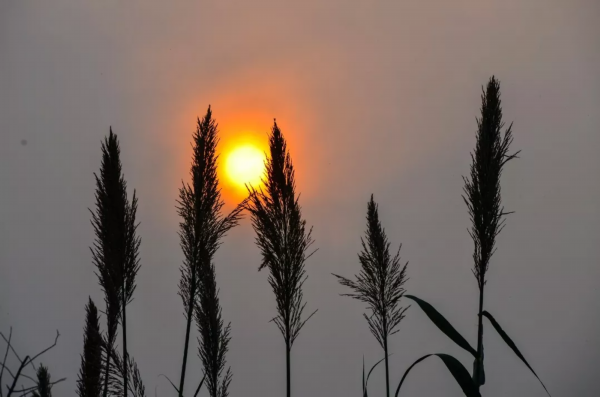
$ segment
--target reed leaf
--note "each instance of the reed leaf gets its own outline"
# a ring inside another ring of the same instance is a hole
[[[471,376],[464,366],[455,358],[447,354],[439,353],[437,354],[428,354],[420,358],[409,367],[404,374],[396,390],[395,397],[398,397],[402,385],[406,377],[413,367],[427,358],[431,356],[437,356],[442,360],[467,397],[482,397],[477,386],[471,378]]]
[[[163,374],[158,375],[161,376],[163,376],[171,385],[178,394],[179,396],[180,392],[180,391],[170,379],[169,377]]]
[[[403,295],[407,298],[415,301],[435,325],[447,336],[458,345],[470,353],[475,357],[477,357],[477,352],[455,328],[430,304],[412,295]]]
[[[197,396],[201,388],[204,383],[206,378],[206,374],[205,373],[201,380],[198,386],[194,395],[194,397],[198,397]]]
[[[385,357],[381,359],[372,366],[367,375],[366,379],[365,380],[364,371],[364,356],[363,359],[363,397],[368,397],[367,389],[368,383],[370,376],[373,371],[380,363],[384,361]]]
[[[538,380],[544,388],[547,394],[551,396],[546,387],[533,369],[526,360],[515,344],[512,340],[506,333],[499,324],[489,312],[483,311],[482,315],[487,318],[488,318],[492,325],[504,341],[523,362],[530,370]]]

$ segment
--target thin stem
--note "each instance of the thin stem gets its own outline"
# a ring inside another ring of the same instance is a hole
[[[478,390],[481,385],[483,378],[483,327],[482,314],[483,310],[484,290],[484,284],[483,280],[480,280],[479,312],[478,319],[478,334],[477,353],[476,364],[474,370],[473,376]]]
[[[187,360],[189,345],[190,332],[193,313],[194,302],[193,297],[194,295],[193,290],[190,295],[190,299],[187,312],[187,319],[185,340],[182,366],[180,382],[179,389],[179,397],[183,397],[183,392],[186,370]],[[192,269],[192,278],[191,285],[194,286],[196,282],[196,270],[194,266]]]
[[[24,393],[20,396],[24,396],[37,390],[38,389],[38,385],[33,386],[26,388],[22,385],[20,390],[15,390],[12,392],[17,393]],[[49,386],[53,386],[64,381],[68,378],[61,378],[61,379],[49,383]]]
[[[386,397],[389,397],[389,374],[388,353],[388,343],[387,336],[385,336],[384,339],[384,346],[385,362],[386,382]]]
[[[123,339],[122,337],[123,343],[123,370],[124,392],[124,397],[127,397],[128,391],[128,366],[127,368],[128,363],[126,331],[126,298],[125,293],[123,293],[122,300],[122,319]]]
[[[104,384],[103,397],[107,397],[108,393],[109,369],[110,371],[110,353],[112,349],[110,346],[107,350],[106,355],[107,353],[106,361],[105,380]]]
[[[286,363],[287,383],[287,397],[291,397],[291,347],[289,342],[286,342]]]
[[[4,370],[5,368],[7,372],[13,379],[15,376],[12,372],[8,366],[4,365],[5,364],[0,364],[1,365],[2,365]],[[22,372],[20,376],[24,377],[34,382],[37,382],[37,380],[28,375],[27,375],[23,373]]]
[[[16,386],[19,377],[23,369],[26,365],[28,360],[29,360],[29,356],[26,356],[24,360],[22,361],[18,370],[13,380],[12,386],[9,388],[7,396],[10,397],[12,394]]]
[[[3,395],[2,390],[2,380],[3,374],[5,367],[8,354],[9,351],[11,347],[12,329],[10,326],[10,330],[9,337],[7,342],[7,346],[2,365],[2,369],[0,371],[0,397],[4,396]]]
[[[30,364],[31,364],[34,369],[35,369],[35,365],[33,363],[34,360],[51,349],[56,346],[58,338],[61,337],[57,329],[57,334],[55,338],[55,340],[53,344],[34,356],[25,361],[25,365]]]

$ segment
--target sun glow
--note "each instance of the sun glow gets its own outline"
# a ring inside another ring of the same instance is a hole
[[[245,145],[239,146],[232,149],[230,153],[226,156],[225,170],[229,180],[240,188],[245,188],[245,184],[250,184],[255,187],[260,184],[264,169],[265,154],[258,148],[250,143]]]

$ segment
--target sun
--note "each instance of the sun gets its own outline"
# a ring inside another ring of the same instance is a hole
[[[255,146],[251,144],[241,145],[236,147],[227,155],[226,160],[225,168],[227,176],[231,182],[240,188],[245,188],[246,183],[256,187],[261,181],[261,177],[263,176],[264,168],[265,154]]]

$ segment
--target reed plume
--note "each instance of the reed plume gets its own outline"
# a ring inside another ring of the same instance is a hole
[[[98,310],[90,297],[86,308],[86,321],[84,331],[84,345],[83,354],[81,358],[81,366],[77,383],[77,393],[79,397],[99,397],[101,394],[101,389],[102,385],[101,380],[103,349],[103,340],[100,328]]]
[[[486,283],[486,275],[491,257],[495,251],[496,238],[504,226],[504,217],[507,213],[501,203],[501,194],[500,179],[504,165],[510,160],[517,157],[518,152],[508,155],[509,147],[513,140],[512,131],[512,122],[502,137],[502,130],[503,126],[499,84],[493,75],[488,83],[487,88],[482,94],[481,118],[477,119],[478,130],[475,151],[471,154],[470,179],[464,178],[465,185],[463,198],[467,206],[472,225],[469,233],[474,243],[474,251],[473,256],[474,264],[473,273],[476,277],[479,289],[479,303],[477,357],[474,364],[473,380],[481,386],[485,383],[483,340],[483,317],[484,287]]]
[[[404,380],[413,367],[428,357],[436,356],[442,360],[464,392],[466,396],[480,397],[480,387],[485,384],[483,330],[483,317],[487,318],[496,331],[515,354],[528,368],[540,382],[549,395],[548,391],[513,341],[489,312],[483,309],[484,299],[484,288],[487,282],[486,275],[492,255],[495,251],[496,238],[504,226],[505,212],[501,202],[500,178],[505,164],[512,159],[516,158],[519,152],[509,154],[510,145],[513,140],[511,123],[502,136],[503,126],[499,81],[492,75],[482,94],[481,117],[477,119],[477,128],[475,152],[471,154],[470,179],[464,178],[464,193],[463,198],[467,206],[471,222],[469,233],[474,243],[474,251],[473,255],[474,265],[473,271],[479,287],[478,333],[477,348],[473,348],[461,334],[429,303],[412,295],[405,295],[409,299],[414,300],[435,325],[448,337],[474,357],[473,370],[471,375],[456,358],[447,354],[438,353],[423,356],[409,367],[402,378],[396,392],[397,397]]]
[[[199,355],[203,363],[207,386],[211,397],[226,397],[231,379],[231,370],[224,371],[226,363],[225,358],[230,338],[230,325],[224,325],[221,314],[213,258],[227,232],[239,223],[244,203],[238,205],[232,212],[225,216],[221,213],[224,205],[217,175],[217,159],[218,129],[210,107],[202,120],[198,119],[196,132],[193,137],[193,155],[190,173],[192,184],[183,184],[179,191],[178,212],[182,219],[179,234],[181,247],[184,253],[184,262],[180,269],[181,273],[179,292],[183,302],[186,321],[186,330],[180,382],[178,390],[179,396],[183,395],[192,318],[196,318],[196,324],[200,335],[199,342]]]
[[[261,251],[262,259],[259,271],[266,267],[269,271],[268,281],[275,295],[277,315],[272,321],[277,325],[284,339],[286,350],[286,363],[287,397],[291,396],[291,349],[300,331],[308,320],[316,311],[304,319],[302,315],[306,304],[303,300],[302,288],[306,279],[305,262],[312,254],[306,254],[313,242],[311,235],[312,228],[306,231],[306,222],[302,217],[299,199],[295,192],[295,178],[293,164],[283,136],[275,121],[269,139],[270,155],[266,162],[266,174],[262,181],[264,188],[248,187],[249,199],[246,207],[251,214],[252,224],[256,234],[256,242]]]
[[[37,389],[32,392],[32,397],[52,397],[52,391],[51,393],[52,384],[50,379],[50,375],[47,367],[43,365],[39,365],[37,372]]]
[[[355,281],[338,275],[334,274],[340,283],[354,291],[353,293],[342,294],[366,303],[371,311],[371,315],[363,314],[368,324],[370,330],[384,351],[386,378],[386,396],[389,396],[389,388],[388,337],[399,331],[398,327],[408,307],[401,307],[400,302],[405,292],[403,286],[407,279],[406,274],[407,262],[403,267],[400,262],[400,247],[394,257],[390,253],[390,244],[378,216],[378,207],[371,195],[367,210],[367,220],[366,241],[361,236],[362,251],[358,255],[361,269]]]
[[[131,301],[136,287],[135,278],[140,267],[139,258],[140,238],[136,235],[137,227],[136,221],[137,199],[134,191],[131,204],[127,198],[126,185],[122,172],[120,157],[120,148],[117,137],[110,128],[109,135],[102,144],[102,158],[100,176],[94,174],[96,179],[96,211],[92,213],[92,223],[96,237],[94,244],[91,248],[93,261],[97,269],[96,274],[105,296],[107,327],[107,333],[105,339],[106,350],[105,377],[103,396],[107,397],[111,357],[116,337],[119,321],[122,326],[123,356],[127,358],[127,334],[126,307]],[[125,359],[122,376],[125,382],[124,396],[127,397],[128,365]]]

